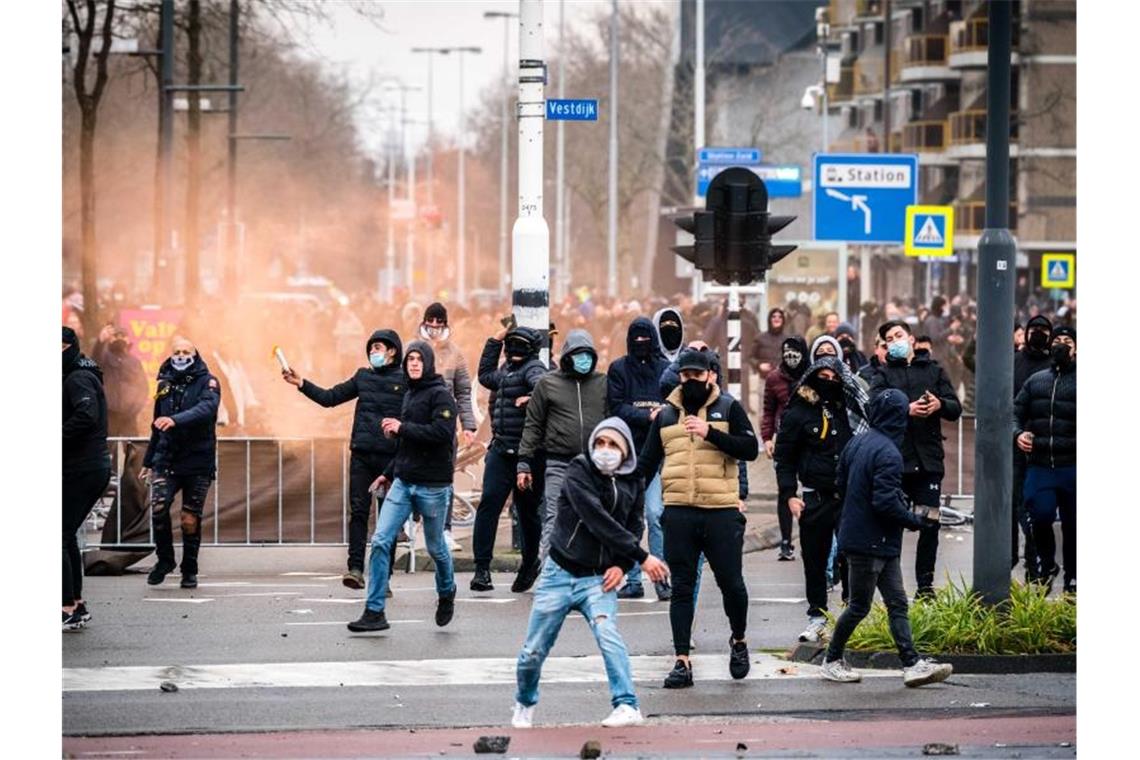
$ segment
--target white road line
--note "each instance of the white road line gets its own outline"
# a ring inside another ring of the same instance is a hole
[[[516,601],[515,599],[511,598],[502,599],[498,598],[460,598],[455,600],[456,602],[471,603],[478,603],[501,604],[512,603]]]
[[[149,597],[145,597],[143,601],[150,602],[181,603],[199,604],[214,601],[214,598],[201,598]]]
[[[662,610],[660,611],[630,612],[623,612],[619,613],[618,617],[623,618],[637,616],[649,616],[666,615],[670,614],[668,610]]]
[[[364,599],[329,598],[322,599],[318,598],[302,598],[296,601],[312,603],[346,604],[360,605]]]
[[[327,588],[326,584],[286,583],[265,583],[243,582],[215,582],[213,583],[200,583],[198,587],[227,588],[235,587],[246,588]],[[174,588],[174,583],[169,586]]]
[[[318,626],[331,625],[346,626],[350,621],[315,621],[311,622],[297,622],[285,623],[289,626]],[[408,624],[423,623],[423,620],[388,620],[389,624]]]
[[[298,662],[203,665],[72,668],[63,670],[63,688],[65,692],[157,690],[162,681],[173,681],[180,689],[285,688],[359,686],[374,687],[512,685],[516,683],[516,657],[386,661]],[[543,671],[543,683],[606,683],[606,675],[601,655],[584,657],[551,657],[546,660]],[[818,679],[819,666],[790,663],[768,654],[754,654],[748,680]],[[630,658],[634,681],[659,683],[672,664],[672,656],[637,655]],[[730,681],[727,659],[720,654],[692,656],[695,681]],[[899,671],[862,671],[865,677],[899,677]]]
[[[298,571],[280,573],[281,577],[304,576],[323,576],[328,573],[320,572]]]
[[[247,597],[268,597],[291,596],[297,596],[302,592],[253,592],[249,593],[243,593],[221,594],[216,595],[216,598]]]
[[[647,597],[646,598],[634,599],[620,599],[617,601],[624,603],[654,604],[658,602],[657,598]]]
[[[787,597],[789,598],[760,598],[752,597],[749,602],[756,603],[770,603],[795,604],[806,602],[806,598]]]

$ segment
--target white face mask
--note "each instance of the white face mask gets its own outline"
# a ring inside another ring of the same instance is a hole
[[[591,453],[591,459],[601,472],[607,475],[612,475],[620,466],[623,460],[623,456],[621,452],[615,449],[605,448],[606,449],[595,448]]]
[[[171,364],[174,369],[178,371],[184,371],[192,365],[194,361],[194,356],[185,357],[187,356],[171,356]]]

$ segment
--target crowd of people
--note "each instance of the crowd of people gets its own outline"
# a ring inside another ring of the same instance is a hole
[[[704,563],[714,574],[729,627],[729,673],[738,680],[749,674],[748,595],[742,568],[749,463],[764,453],[775,465],[782,562],[796,560],[793,525],[797,523],[809,619],[800,641],[825,642],[830,594],[838,586],[844,607],[829,641],[822,676],[841,683],[860,680],[843,659],[844,645],[879,590],[886,604],[908,687],[944,680],[952,669],[917,653],[910,634],[900,558],[903,529],[918,531],[915,582],[918,599],[934,595],[944,459],[941,425],[962,415],[971,382],[974,306],[964,299],[935,297],[928,308],[890,302],[849,324],[832,311],[805,323],[801,309],[770,309],[764,331],[749,311],[742,315],[748,366],[740,399],[726,388],[727,303],[607,301],[579,293],[552,307],[548,330],[521,325],[489,308],[473,311],[438,302],[427,305],[338,316],[324,339],[333,367],[311,345],[279,368],[273,417],[294,417],[353,402],[350,445],[350,517],[344,586],[366,592],[363,613],[347,627],[354,633],[386,630],[396,544],[409,518],[418,519],[436,571],[436,625],[452,623],[458,589],[452,562],[451,510],[456,454],[477,440],[487,441],[474,534],[472,593],[494,590],[490,570],[500,516],[509,497],[519,517],[522,561],[510,590],[535,592],[521,654],[513,726],[532,725],[542,667],[565,617],[577,610],[592,628],[605,662],[613,709],[604,726],[641,723],[627,650],[617,627],[617,599],[644,597],[647,577],[658,599],[668,602],[675,661],[664,688],[692,688],[691,635]],[[1011,530],[1014,564],[1023,559],[1027,578],[1051,586],[1062,569],[1056,564],[1052,524],[1062,518],[1064,590],[1075,594],[1076,333],[1071,310],[1056,324],[1035,313],[1011,340],[1015,356],[1015,490]],[[158,559],[146,582],[157,585],[179,566],[182,588],[196,588],[202,504],[214,478],[216,440],[233,377],[213,375],[206,358],[215,354],[184,336],[212,332],[191,314],[161,366],[146,428],[145,469]],[[148,393],[123,332],[112,325],[100,332],[89,360],[81,351],[81,335],[65,324],[63,331],[64,630],[80,630],[91,618],[82,597],[82,566],[75,535],[111,477],[107,436],[142,416]],[[169,511],[181,492],[182,563],[176,566]],[[322,379],[348,376],[329,388],[317,383],[308,368],[319,366]],[[342,340],[351,339],[354,357],[340,362]]]

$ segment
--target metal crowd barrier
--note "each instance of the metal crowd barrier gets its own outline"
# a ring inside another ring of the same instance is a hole
[[[953,498],[966,499],[973,499],[974,473],[974,444],[976,428],[976,416],[972,414],[964,414],[954,423],[943,423],[946,474],[943,481],[943,493]],[[950,477],[953,473],[953,491],[949,491]],[[947,426],[954,426],[952,431],[947,431]]]

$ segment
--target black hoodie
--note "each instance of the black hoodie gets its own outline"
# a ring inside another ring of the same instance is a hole
[[[396,450],[396,440],[385,438],[380,426],[381,420],[386,417],[400,419],[403,400],[408,385],[401,364],[403,356],[401,339],[394,330],[382,329],[374,332],[365,345],[366,357],[373,342],[380,341],[396,348],[395,359],[382,368],[362,367],[349,379],[327,390],[306,379],[298,389],[308,398],[325,407],[333,407],[354,399],[358,399],[354,415],[350,446],[353,452],[393,455]]]
[[[174,369],[169,358],[160,367],[154,406],[154,418],[169,417],[174,420],[175,426],[164,432],[158,431],[152,424],[150,441],[144,459],[144,466],[158,470],[165,470],[177,476],[215,475],[217,414],[220,401],[220,388],[218,380],[211,374],[200,353],[196,353],[192,364],[187,370],[180,372]]]
[[[1036,373],[1049,368],[1052,364],[1049,347],[1053,326],[1048,318],[1039,315],[1030,319],[1026,326],[1026,335],[1027,341],[1022,350],[1014,354],[1014,376],[1013,393],[1016,397],[1028,378]],[[1034,327],[1045,329],[1046,335],[1045,347],[1041,350],[1036,349],[1027,343],[1030,331]]]
[[[407,354],[418,353],[422,358],[424,367],[421,379],[407,379],[408,390],[403,399],[400,430],[396,438],[398,446],[395,458],[385,474],[390,480],[398,478],[405,483],[433,487],[450,486],[453,482],[456,447],[456,427],[457,405],[444,380],[436,371],[434,353],[429,343],[417,340],[409,344],[403,363],[405,374],[407,370]]]
[[[96,362],[81,354],[75,342],[64,356],[62,390],[62,472],[64,476],[107,469],[111,466],[107,444],[107,406],[103,388],[101,371]]]

